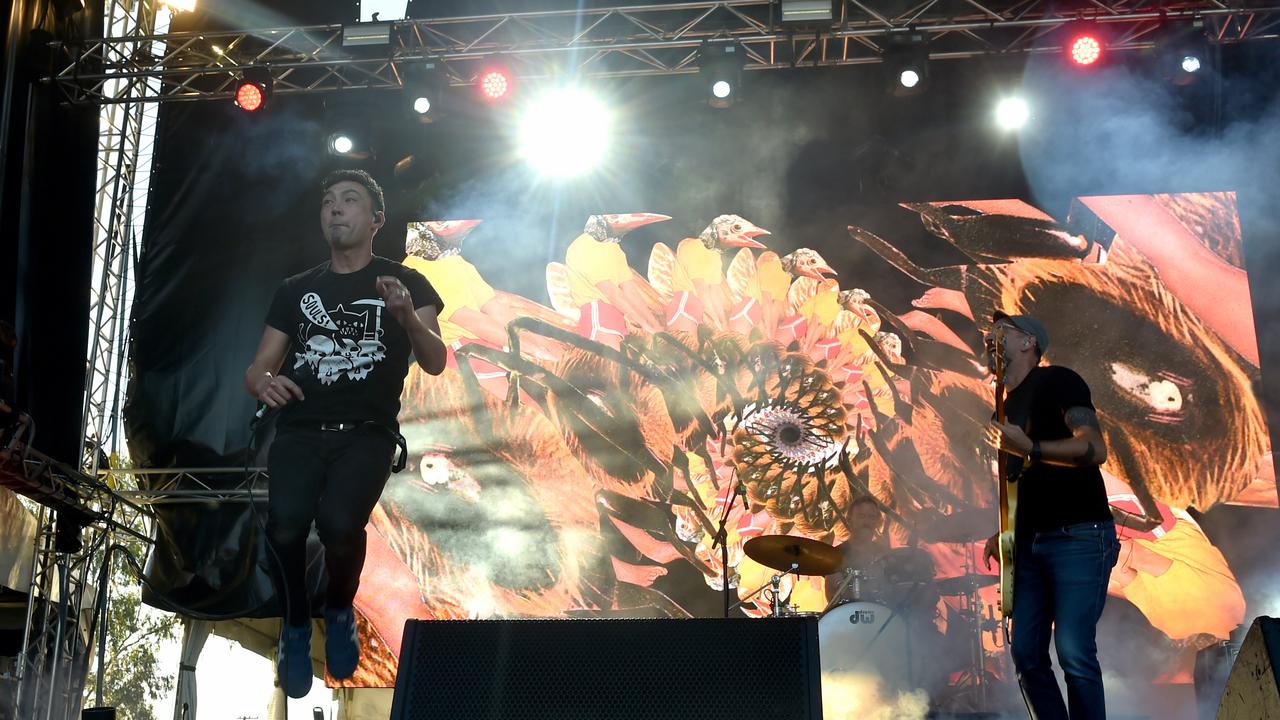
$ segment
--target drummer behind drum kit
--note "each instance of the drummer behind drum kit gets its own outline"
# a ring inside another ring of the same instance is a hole
[[[771,617],[804,614],[819,615],[820,666],[823,674],[840,673],[879,676],[886,691],[907,691],[923,687],[935,695],[953,674],[953,698],[976,710],[985,708],[988,677],[981,633],[988,630],[998,638],[994,607],[983,608],[977,590],[999,581],[995,575],[970,574],[934,581],[932,558],[921,549],[905,547],[890,549],[867,569],[846,568],[843,553],[837,548],[809,538],[772,534],[751,539],[744,544],[744,552],[756,562],[781,572],[739,602],[739,606],[769,588]],[[780,584],[784,574],[839,577],[839,584],[822,613],[801,613],[783,601]],[[961,596],[961,610],[951,616],[945,639],[933,623],[939,596]],[[959,656],[954,668],[948,659]]]

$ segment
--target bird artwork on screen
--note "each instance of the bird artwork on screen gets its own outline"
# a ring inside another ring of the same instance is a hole
[[[894,209],[962,261],[927,267],[895,242],[855,223],[833,229],[878,265],[835,263],[790,237],[783,241],[751,222],[749,209],[704,218],[702,232],[682,239],[667,215],[643,212],[592,215],[563,258],[525,271],[545,277],[547,304],[502,290],[465,259],[463,240],[479,220],[425,219],[407,228],[407,264],[423,272],[446,300],[440,326],[451,351],[444,374],[410,371],[399,419],[411,453],[407,469],[393,476],[371,521],[370,558],[355,608],[374,643],[349,686],[390,686],[404,618],[703,616],[821,612],[847,601],[927,609],[927,630],[909,636],[938,658],[957,658],[933,683],[943,685],[970,660],[951,651],[958,637],[978,637],[991,671],[1011,681],[993,614],[975,608],[997,607],[996,571],[982,568],[979,555],[996,518],[995,452],[982,441],[994,395],[980,340],[994,312],[1036,316],[1054,333],[1044,361],[1072,367],[1088,382],[1109,450],[1101,470],[1122,550],[1107,587],[1162,638],[1151,676],[1187,674],[1194,651],[1225,639],[1245,616],[1244,597],[1228,563],[1193,517],[1220,504],[1277,507],[1270,443],[1258,398],[1259,362],[1234,193],[1077,197],[1058,218],[1022,199],[904,203]],[[867,290],[869,272],[893,273],[915,300],[891,303]],[[798,573],[753,549],[767,546],[812,554]],[[809,541],[846,550],[835,572]],[[627,233],[647,224],[643,248]],[[792,542],[749,543],[765,536],[791,537]],[[854,609],[848,617],[875,617],[872,608]],[[1217,291],[1210,302],[1200,288],[1211,280]]]

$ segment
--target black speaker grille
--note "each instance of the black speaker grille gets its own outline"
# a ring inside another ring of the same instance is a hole
[[[492,720],[665,720],[672,717],[696,720],[743,720],[754,717],[775,720],[818,720],[821,714],[816,618],[665,620],[661,619],[413,621],[407,622],[392,711],[393,720],[477,719]]]

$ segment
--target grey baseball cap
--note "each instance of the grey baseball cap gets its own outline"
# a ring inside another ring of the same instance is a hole
[[[1041,354],[1047,349],[1049,342],[1049,335],[1046,328],[1039,320],[1027,315],[1011,315],[998,310],[993,312],[992,319],[993,323],[1003,320],[1023,332],[1034,337]]]

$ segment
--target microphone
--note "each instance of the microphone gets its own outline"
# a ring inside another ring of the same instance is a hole
[[[305,363],[297,367],[290,373],[285,374],[284,377],[290,377],[296,385],[302,388],[304,384],[309,384],[314,378],[313,372],[309,364]],[[285,404],[274,408],[267,404],[260,402],[259,406],[254,416],[254,421],[257,422],[266,419],[285,407]]]

